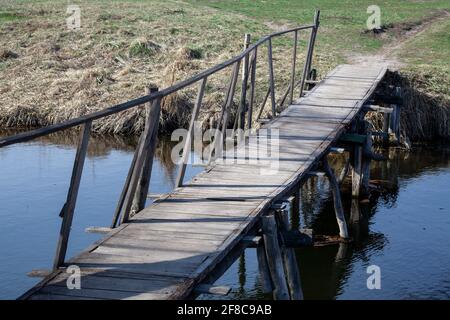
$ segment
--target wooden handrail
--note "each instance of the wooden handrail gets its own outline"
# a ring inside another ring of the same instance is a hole
[[[256,48],[269,41],[274,37],[280,36],[292,32],[308,29],[313,29],[316,24],[301,26],[287,30],[274,33],[260,39],[238,55],[220,64],[214,66],[189,78],[179,82],[154,94],[147,95],[119,104],[110,107],[102,110],[60,123],[29,131],[12,136],[0,139],[0,148],[5,147],[9,145],[26,142],[34,139],[40,137],[63,130],[67,129],[92,121],[115,114],[152,101],[157,98],[162,98],[174,93],[218,72],[227,67],[241,60],[254,51]]]
[[[313,44],[318,25],[318,12],[315,13],[314,24],[302,26],[270,34],[249,45],[250,36],[246,35],[245,48],[240,54],[234,57],[160,91],[148,90],[144,96],[89,114],[70,120],[0,139],[0,148],[19,143],[25,142],[60,131],[75,127],[81,126],[80,136],[73,168],[72,176],[66,202],[61,211],[62,223],[53,266],[55,270],[64,264],[75,207],[88,144],[93,121],[148,103],[145,127],[138,144],[110,227],[115,228],[119,222],[124,223],[135,213],[143,209],[148,191],[152,168],[152,162],[155,151],[162,99],[167,96],[194,84],[200,81],[196,103],[193,109],[188,134],[183,151],[182,161],[175,186],[182,186],[190,150],[190,146],[193,136],[194,124],[198,116],[206,86],[206,82],[209,76],[231,66],[232,70],[227,91],[218,122],[218,127],[214,137],[214,145],[209,156],[211,161],[213,150],[216,156],[220,155],[226,135],[227,124],[235,93],[241,62],[243,67],[241,93],[239,108],[239,129],[245,129],[245,115],[247,103],[247,86],[250,78],[250,99],[247,113],[248,128],[251,128],[252,116],[256,83],[256,64],[258,47],[267,43],[268,47],[269,88],[257,118],[259,118],[269,95],[271,96],[272,116],[276,115],[275,89],[272,50],[272,38],[294,32],[294,47],[292,72],[290,86],[283,98],[283,103],[289,91],[292,100],[295,71],[298,31],[308,29],[312,29],[311,37],[304,70],[310,67]]]

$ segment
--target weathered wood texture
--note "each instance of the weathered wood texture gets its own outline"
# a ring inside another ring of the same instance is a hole
[[[265,124],[263,128],[278,129],[278,135],[267,138],[267,144],[279,148],[271,154],[279,160],[264,156],[256,161],[249,152],[257,148],[251,138],[246,145],[239,148],[236,159],[243,160],[244,156],[257,162],[239,162],[216,161],[212,166],[166,196],[159,199],[107,234],[103,240],[99,241],[66,263],[78,265],[82,270],[81,290],[68,290],[65,285],[67,275],[63,269],[57,270],[23,295],[21,299],[179,299],[187,297],[209,276],[222,261],[226,260],[236,247],[243,245],[241,241],[260,221],[260,217],[268,212],[273,202],[285,198],[295,192],[309,170],[322,158],[345,131],[347,126],[362,108],[385,73],[385,68],[379,65],[367,66],[341,65],[331,72],[303,98],[295,101],[276,118]],[[262,131],[258,131],[253,135],[263,135]]]

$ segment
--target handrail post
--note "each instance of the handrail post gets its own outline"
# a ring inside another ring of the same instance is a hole
[[[149,188],[151,175],[152,171],[153,158],[154,154],[154,147],[150,145],[150,149],[145,153],[145,157],[144,164],[137,187],[134,198],[131,211],[135,213],[141,211],[145,206],[146,201]],[[149,95],[158,91],[158,87],[149,87],[145,92]],[[146,110],[147,117],[150,112],[151,112],[152,104],[148,102]],[[157,132],[154,131],[152,138],[153,139],[156,144],[156,138]],[[158,116],[158,123],[159,121],[159,114]]]
[[[294,43],[292,61],[292,71],[291,75],[290,92],[290,98],[289,100],[291,105],[293,101],[294,88],[296,65],[297,54],[298,38],[298,31],[295,31],[294,34]]]
[[[250,98],[248,112],[247,126],[249,130],[251,129],[253,120],[252,117],[254,101],[256,82],[256,74],[257,54],[257,47],[255,47],[252,59],[251,70]]]
[[[72,174],[69,188],[66,201],[60,214],[62,220],[53,267],[54,271],[64,263],[67,250],[68,242],[76,203],[82,174],[88,146],[92,121],[87,121],[82,125],[72,172]]]
[[[319,25],[320,10],[316,10],[315,16],[314,19],[314,23],[313,34],[312,32],[313,37],[311,49],[309,53],[308,66],[307,73],[308,77],[311,71],[312,60],[314,49],[316,37]]]
[[[300,86],[300,92],[299,97],[302,98],[305,82],[309,74],[311,69],[312,57],[315,41],[317,31],[319,26],[320,10],[316,10],[314,18],[314,27],[312,28],[310,37],[308,45],[308,49],[304,65]]]
[[[161,104],[161,97],[157,97],[153,101],[147,115],[145,126],[140,143],[137,148],[136,162],[134,166],[130,181],[124,201],[121,223],[127,222],[132,212],[132,207],[138,184],[141,180],[142,172],[143,168],[146,163],[149,167],[148,176],[148,182],[151,177],[151,170],[156,144],[159,123]],[[148,189],[144,196],[147,197]]]
[[[275,96],[274,75],[273,67],[272,46],[272,40],[270,36],[268,39],[268,54],[269,74],[269,82],[271,99],[272,113],[272,117],[276,117],[276,101]]]
[[[133,173],[137,158],[138,154],[138,148],[134,153],[133,158],[128,171],[127,177],[118,202],[115,212],[113,216],[113,218],[110,228],[115,228],[116,227],[118,222],[119,222],[119,218],[122,211],[123,206],[128,190]],[[142,140],[143,136],[141,135],[138,142],[137,146],[139,146],[142,142]]]
[[[194,134],[195,121],[197,120],[200,108],[201,108],[202,101],[207,80],[206,76],[201,82],[198,90],[197,99],[193,110],[189,127],[189,130],[187,135],[185,144],[183,148],[183,152],[180,166],[175,186],[180,188],[183,184],[186,168],[190,152],[192,140],[193,140]]]
[[[213,140],[214,147],[211,148],[210,151],[208,163],[211,163],[213,151],[215,154],[216,159],[219,152],[222,153],[222,148],[226,138],[226,133],[228,118],[229,109],[232,103],[239,71],[240,64],[240,60],[235,62],[231,76],[230,81],[224,103],[222,107],[220,116],[214,137],[214,142]],[[222,133],[219,129],[222,122]],[[220,139],[218,138],[221,134]]]
[[[244,130],[245,128],[245,114],[247,107],[247,102],[246,98],[247,94],[248,73],[249,61],[249,54],[246,54],[244,58],[244,62],[242,66],[242,79],[241,96],[239,118],[239,129]],[[244,51],[248,48],[250,44],[251,36],[250,34],[245,34],[244,41]]]

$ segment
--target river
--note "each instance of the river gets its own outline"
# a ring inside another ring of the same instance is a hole
[[[412,152],[390,150],[388,161],[373,163],[371,177],[381,188],[361,204],[344,197],[344,210],[352,215],[347,216],[354,240],[351,244],[296,249],[305,299],[450,299],[450,145],[433,146],[416,146]],[[0,299],[14,299],[40,280],[26,276],[33,269],[51,269],[61,219],[58,216],[65,199],[72,168],[77,138],[74,134],[56,134],[28,143],[15,145],[0,149],[0,240],[2,244],[0,251]],[[72,256],[97,239],[99,235],[84,233],[86,226],[109,226],[137,141],[116,136],[98,137],[91,138],[83,174],[67,256]],[[316,178],[301,189],[302,204],[299,213],[290,213],[293,226],[312,228],[317,234],[334,235],[338,233],[327,181],[321,178]],[[228,299],[271,299],[270,295],[261,292],[255,249],[248,249],[216,283],[233,287]],[[154,193],[164,193],[173,189],[177,168],[170,161],[171,141],[162,140],[155,155],[150,191]],[[380,289],[367,289],[368,267],[373,265],[380,267]],[[186,181],[204,168],[187,166]],[[218,297],[203,295],[199,299],[209,299]],[[0,132],[1,137],[12,132]]]

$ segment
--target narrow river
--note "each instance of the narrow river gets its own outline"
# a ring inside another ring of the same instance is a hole
[[[390,151],[389,160],[373,164],[371,176],[381,187],[367,202],[351,204],[351,199],[344,199],[350,227],[354,240],[352,244],[296,249],[301,275],[304,294],[306,299],[450,299],[450,145],[435,147],[416,147],[413,152]],[[58,134],[29,143],[16,145],[0,149],[0,240],[2,244],[0,251],[0,299],[13,299],[35,284],[39,279],[26,277],[26,273],[34,269],[47,269],[51,267],[60,224],[59,213],[64,202],[70,178],[77,137],[71,134],[64,135]],[[89,226],[109,226],[137,141],[111,136],[91,139],[79,194],[70,241],[68,256],[72,256],[96,240],[99,236],[85,233],[84,229]],[[326,179],[317,178],[304,186],[301,191],[302,205],[299,213],[291,213],[291,221],[295,226],[312,228],[318,234],[333,235],[338,233]],[[270,295],[261,293],[255,249],[249,249],[216,283],[233,287],[230,299],[271,299]],[[173,187],[177,168],[170,161],[171,141],[161,141],[154,162],[150,192],[157,193],[169,192]],[[381,272],[381,289],[368,290],[367,285],[367,266],[377,265]],[[188,166],[186,176],[187,180],[204,168]],[[199,299],[218,298],[204,295]],[[13,132],[1,132],[0,135],[8,135]]]

